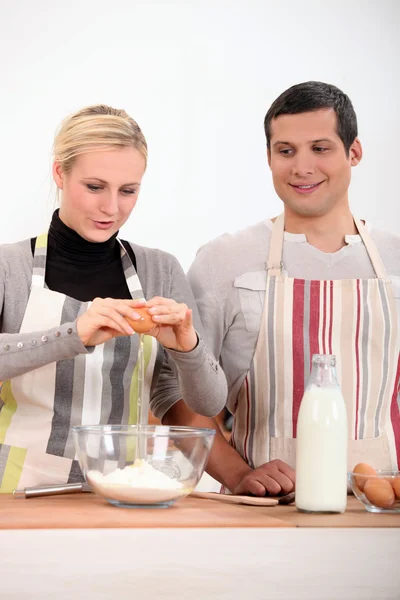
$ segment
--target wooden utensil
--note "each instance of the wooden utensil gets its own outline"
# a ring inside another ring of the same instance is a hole
[[[259,506],[276,506],[279,502],[277,498],[261,497],[238,495],[222,494],[213,492],[197,492],[195,491],[191,493],[191,496],[199,498],[215,500],[217,501],[234,504],[241,504]]]

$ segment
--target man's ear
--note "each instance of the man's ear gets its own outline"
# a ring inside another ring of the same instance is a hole
[[[350,156],[351,162],[351,166],[357,166],[361,160],[362,158],[363,153],[362,146],[360,140],[356,138],[350,148],[349,154]]]
[[[269,167],[271,168],[271,152],[269,147],[267,147],[267,158]]]

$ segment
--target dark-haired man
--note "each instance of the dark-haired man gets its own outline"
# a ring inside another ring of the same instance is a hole
[[[348,195],[352,167],[357,165],[362,157],[355,112],[348,96],[334,86],[319,82],[307,82],[289,88],[273,102],[265,118],[268,161],[276,191],[284,205],[284,213],[272,221],[268,220],[231,235],[225,235],[209,243],[200,250],[189,272],[189,277],[210,345],[226,374],[229,388],[228,407],[235,417],[230,447],[218,433],[207,470],[233,492],[259,495],[290,492],[294,485],[296,431],[299,406],[310,371],[311,356],[315,354],[336,354],[340,385],[347,404],[349,427],[349,469],[359,462],[366,462],[378,469],[397,469],[400,461],[399,375],[400,237],[377,230],[353,217],[349,206]],[[211,421],[194,415],[180,402],[165,412],[164,422],[210,426]]]

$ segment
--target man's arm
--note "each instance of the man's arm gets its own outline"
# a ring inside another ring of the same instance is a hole
[[[206,470],[211,476],[222,484],[231,492],[237,494],[246,494],[258,496],[285,494],[293,490],[295,478],[294,470],[280,460],[275,460],[253,469],[246,463],[240,455],[226,440],[220,429],[216,420],[198,415],[190,410],[183,400],[179,400],[165,414],[162,421],[164,425],[176,425],[215,429],[216,433]]]

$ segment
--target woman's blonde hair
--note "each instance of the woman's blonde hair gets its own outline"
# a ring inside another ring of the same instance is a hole
[[[54,140],[54,160],[58,161],[65,172],[69,172],[78,156],[85,153],[113,148],[132,147],[139,151],[147,163],[147,144],[144,136],[138,124],[122,109],[116,109],[106,105],[94,105],[83,109],[71,115],[63,121],[61,127]]]

